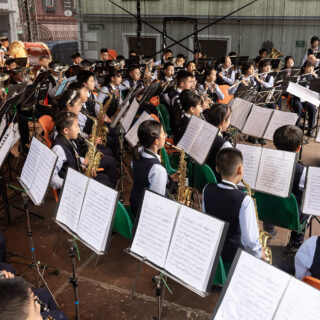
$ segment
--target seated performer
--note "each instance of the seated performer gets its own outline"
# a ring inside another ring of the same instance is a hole
[[[186,71],[190,72],[191,74],[195,75],[196,71],[196,65],[194,61],[189,61],[188,63],[187,61],[186,67]]]
[[[201,102],[201,97],[194,92],[195,91],[188,89],[184,89],[181,93],[179,98],[181,103],[182,109],[177,109],[175,116],[175,126],[178,130],[175,132],[173,132],[174,137],[173,141],[176,145],[182,137],[186,130],[192,115],[199,117],[202,111]]]
[[[27,283],[22,277],[15,277],[15,275],[5,270],[1,270],[4,279],[0,279],[0,318],[4,320],[9,320],[13,319],[18,320],[31,320],[54,319],[68,320],[67,316],[61,311],[57,307],[53,299],[48,290],[42,288],[38,289],[31,289],[31,284]],[[39,301],[46,304],[50,311],[42,312]]]
[[[165,49],[164,52],[162,59],[155,62],[154,65],[155,66],[161,66],[168,62],[170,62],[170,58],[172,57],[172,50],[170,49]]]
[[[120,90],[125,91],[127,91],[134,87],[137,87],[138,85],[143,87],[143,82],[144,81],[140,80],[141,76],[140,68],[136,65],[131,65],[129,68],[129,79],[124,81],[120,87]]]
[[[160,79],[163,84],[164,82],[164,86],[170,82],[171,81],[173,81],[173,77],[175,72],[175,69],[173,63],[169,62],[165,64],[163,69],[163,73],[160,74]],[[170,104],[169,89],[166,89],[160,97],[160,101],[161,103],[166,105],[167,108],[169,108]]]
[[[231,69],[232,64],[231,60],[229,56],[225,56],[224,58],[223,56],[221,63],[218,68],[217,73],[218,73],[217,82],[219,85],[223,85],[225,84],[229,85],[233,85],[235,81],[235,71]]]
[[[295,277],[300,280],[307,276],[311,276],[320,280],[320,236],[313,236],[304,241],[298,250],[295,256]]]
[[[59,117],[55,122],[56,129],[58,133],[57,137],[54,140],[52,146],[52,150],[58,157],[50,184],[55,190],[61,190],[62,185],[67,173],[68,168],[71,168],[80,172],[81,172],[89,165],[89,159],[85,158],[82,162],[76,149],[76,145],[72,140],[76,139],[80,132],[78,122],[78,118],[73,112],[62,112]],[[94,179],[110,187],[115,187],[108,176],[104,171],[100,172],[93,171],[92,175]]]
[[[253,74],[254,74],[254,64],[252,63],[247,63],[243,65],[242,70],[242,75],[239,82],[237,82],[229,88],[228,93],[231,95],[235,94],[237,91],[239,87],[244,87],[244,86],[249,88],[255,86],[256,84]]]
[[[320,61],[316,56],[319,51],[319,41],[320,41],[318,36],[313,36],[311,39],[311,46],[306,52],[303,59],[302,64],[303,66],[307,60],[314,63],[316,67],[317,66],[318,66]]]
[[[76,52],[72,54],[71,57],[73,64],[74,65],[81,65],[82,60],[83,60],[80,53],[78,52]]]
[[[315,121],[317,109],[316,106],[306,101],[302,102],[299,98],[293,95],[292,98],[291,102],[294,112],[298,114],[298,119],[296,124],[300,126],[300,122],[303,112],[305,109],[308,115],[308,127],[307,136],[311,137],[314,136],[313,130],[315,129]],[[301,75],[305,75],[307,80],[304,86],[308,87],[308,83],[310,83],[314,78],[318,78],[314,71],[314,69],[315,65],[311,62],[306,61],[301,70]]]
[[[261,48],[259,51],[259,55],[261,59],[266,59],[268,55],[268,50],[265,48]]]
[[[103,61],[108,61],[109,56],[108,49],[106,48],[101,48],[100,51],[100,60]]]
[[[185,61],[185,56],[182,54],[178,54],[176,57],[174,64],[174,67],[179,68],[183,68],[185,64],[186,60]]]
[[[221,91],[218,85],[215,83],[216,79],[216,75],[217,73],[215,69],[207,69],[204,74],[204,80],[203,84],[200,85],[198,89],[202,92],[205,93],[212,102],[212,103],[216,103],[219,99],[222,100],[224,99],[224,95]]]
[[[234,148],[224,148],[217,154],[217,170],[220,174],[223,180],[218,184],[210,183],[205,186],[203,192],[203,211],[215,217],[228,222],[229,226],[221,256],[224,262],[229,264],[232,263],[238,248],[243,248],[244,250],[258,258],[264,258],[265,255],[259,242],[259,232],[257,224],[254,202],[251,197],[237,189],[237,184],[242,180],[243,174],[243,158],[241,152]]]
[[[302,131],[299,127],[290,125],[286,125],[279,128],[274,132],[273,139],[274,144],[277,149],[280,150],[292,152],[299,152],[303,141],[303,135]],[[292,192],[296,198],[300,216],[300,221],[301,223],[307,219],[309,215],[302,214],[301,210],[302,198],[303,191],[306,177],[306,167],[299,162],[298,162],[295,169],[295,173],[293,183]],[[292,252],[296,252],[302,243],[304,238],[304,230],[299,235],[296,231],[292,231],[288,247]],[[264,230],[274,235],[274,227],[268,224],[264,224]]]
[[[216,159],[217,155],[221,149],[226,148],[230,148],[232,147],[231,143],[223,138],[222,134],[227,131],[228,127],[230,126],[231,110],[227,105],[223,104],[217,104],[212,108],[208,110],[207,117],[207,121],[211,124],[219,128],[219,132],[217,136],[214,141],[213,145],[210,151],[207,159],[206,164],[210,166],[216,176],[217,180],[221,182],[221,177],[216,168]]]

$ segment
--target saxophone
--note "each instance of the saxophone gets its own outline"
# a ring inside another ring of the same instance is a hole
[[[98,120],[94,117],[90,115],[82,110],[81,113],[85,114],[87,117],[93,121],[92,131],[91,135],[90,140],[86,140],[88,144],[88,149],[86,155],[84,157],[89,159],[89,163],[85,171],[85,175],[90,178],[92,177],[92,172],[97,170],[99,166],[101,158],[103,157],[103,154],[99,151],[97,149],[97,145],[95,141],[97,136]]]
[[[266,256],[265,261],[266,262],[270,264],[272,264],[272,252],[270,248],[270,247],[267,246],[267,241],[273,237],[267,232],[265,231],[260,231],[259,223],[258,212],[257,208],[256,201],[253,197],[254,192],[253,192],[248,184],[243,180],[242,181],[247,191],[248,196],[249,196],[253,199],[255,208],[257,222],[259,233],[259,241],[264,251]]]
[[[171,143],[167,142],[165,144],[176,150],[180,153],[180,157],[178,169],[179,173],[178,189],[177,196],[177,201],[189,207],[190,206],[192,205],[192,195],[194,191],[193,188],[190,187],[186,185],[187,180],[186,173],[187,167],[187,163],[185,157],[185,153],[183,149],[173,145]]]
[[[97,137],[101,137],[103,146],[104,145],[106,145],[107,141],[107,136],[109,132],[109,131],[104,122],[104,117],[106,114],[108,110],[113,97],[110,93],[105,92],[103,93],[109,96],[109,98],[105,104],[104,105],[96,100],[89,97],[88,99],[89,99],[100,105],[100,110],[97,119],[97,126],[96,135]]]

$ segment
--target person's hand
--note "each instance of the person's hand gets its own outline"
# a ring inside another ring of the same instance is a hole
[[[97,175],[97,173],[95,169],[93,167],[92,170],[92,176],[94,179]]]
[[[62,84],[63,80],[63,77],[60,77],[58,81],[59,84]]]
[[[98,144],[102,144],[102,138],[101,137],[97,137],[96,136],[95,141],[96,146]]]
[[[174,182],[178,182],[179,180],[180,172],[178,171],[170,175],[170,177]]]
[[[223,77],[223,73],[221,72],[220,71],[218,75],[221,77]]]
[[[136,100],[139,101],[142,99],[142,95],[140,95],[136,97]]]
[[[1,270],[3,271],[0,271],[4,277],[4,278],[9,279],[11,279],[15,277],[13,273],[12,275],[12,273],[5,270]]]
[[[265,251],[262,247],[261,254],[261,258],[264,262],[266,260],[266,256]]]
[[[246,86],[248,86],[248,82],[245,80],[241,80],[241,83]]]
[[[84,166],[87,167],[89,163],[89,159],[88,158],[84,158],[83,163]]]
[[[310,62],[314,63],[315,65],[317,61],[317,60],[315,56],[316,55],[311,54],[313,55],[309,55],[307,58],[307,61]]]
[[[111,123],[111,120],[106,114],[103,118],[104,122]]]

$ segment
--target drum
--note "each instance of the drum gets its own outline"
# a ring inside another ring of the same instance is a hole
[[[16,41],[12,42],[9,48],[9,55],[13,58],[27,58],[27,67],[32,65],[36,65],[39,64],[39,58],[42,56],[48,56],[50,61],[52,60],[52,57],[49,49],[45,43],[39,42],[27,42]]]

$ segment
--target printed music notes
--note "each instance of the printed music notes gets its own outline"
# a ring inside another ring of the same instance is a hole
[[[297,114],[289,112],[279,111],[257,106],[248,101],[238,98],[236,98],[232,106],[232,110],[230,124],[239,130],[244,133],[255,137],[262,138],[269,140],[273,140],[273,135],[276,130],[280,127],[284,125],[295,125],[298,118]]]
[[[204,164],[210,150],[217,134],[218,134],[219,130],[218,128],[212,125],[196,116],[192,116],[189,123],[185,133],[181,139],[178,143],[177,146],[183,149],[186,153],[200,164]]]
[[[0,145],[0,167],[1,167],[12,146],[14,145],[14,141],[16,140],[17,134],[14,132],[18,132],[18,124],[11,123],[7,129],[1,140]]]
[[[168,274],[168,275],[181,281],[183,285],[188,285],[202,293],[206,292],[211,285],[210,281],[214,273],[220,255],[226,232],[227,227],[224,222],[213,217],[182,205],[150,191],[146,190],[141,209],[136,232],[130,249],[133,254],[137,255]]]
[[[313,104],[318,107],[320,104],[320,97],[319,93],[318,93],[300,85],[296,83],[290,82],[289,83],[288,87],[286,91],[291,94],[300,98],[301,100],[309,102],[312,104]]]
[[[125,136],[125,138],[132,147],[136,146],[139,141],[137,133],[138,131],[139,125],[143,122],[147,120],[154,120],[154,119],[151,115],[144,111],[139,118],[127,133]]]
[[[291,192],[294,175],[295,166],[297,161],[297,153],[271,149],[263,148],[255,146],[239,144],[236,147],[242,152],[244,160],[243,162],[244,166],[244,172],[243,179],[249,184],[252,189],[282,197],[289,197]]]
[[[94,180],[89,178],[74,170],[69,167],[60,198],[56,211],[55,220],[64,230],[78,237],[82,242],[99,255],[103,254],[106,249],[108,239],[110,234],[117,205],[118,197],[118,192]]]
[[[37,139],[33,137],[26,161],[23,168],[20,179],[20,182],[26,190],[30,198],[34,203],[36,205],[40,205],[42,202],[46,193],[54,168],[55,164],[57,160],[57,156],[46,146]]]
[[[314,167],[308,167],[306,181],[306,186],[304,190],[304,192],[302,204],[302,212],[306,214],[308,214],[320,216],[320,168]]]
[[[232,319],[269,320],[295,320],[306,319],[314,320],[319,319],[320,313],[319,305],[320,301],[320,291],[298,280],[286,273],[239,249],[229,272],[227,282],[220,296],[212,316],[212,320]]]
[[[128,132],[134,118],[139,108],[139,104],[136,99],[134,99],[124,117],[122,118],[121,118],[120,122],[125,132]]]

